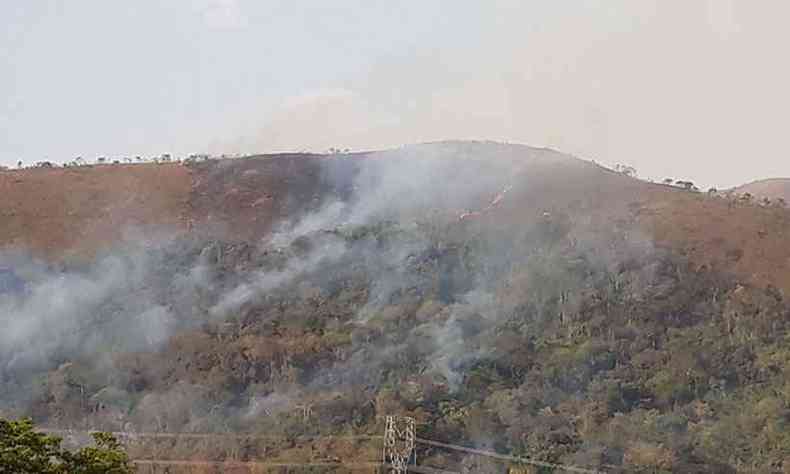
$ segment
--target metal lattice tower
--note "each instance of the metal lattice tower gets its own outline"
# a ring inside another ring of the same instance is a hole
[[[405,417],[387,416],[385,426],[383,456],[383,462],[385,467],[389,467],[389,472],[400,474],[406,474],[408,466],[416,464],[415,443],[416,436],[415,421],[412,417]]]

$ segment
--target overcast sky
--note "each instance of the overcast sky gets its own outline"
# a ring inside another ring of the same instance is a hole
[[[0,163],[68,160],[78,155],[89,157],[201,152],[323,151],[330,147],[366,149],[448,138],[490,139],[548,146],[601,162],[632,164],[644,176],[686,178],[702,183],[728,186],[768,176],[790,176],[790,155],[787,150],[790,74],[787,47],[790,43],[790,2],[779,0],[576,0],[445,0],[272,1],[261,0],[9,0],[0,4]]]

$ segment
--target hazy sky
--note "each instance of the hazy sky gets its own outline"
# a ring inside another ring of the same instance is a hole
[[[233,152],[378,148],[445,138],[482,138],[548,146],[606,163],[629,163],[646,176],[686,178],[723,187],[766,176],[790,176],[790,155],[787,150],[790,72],[786,49],[790,42],[790,2],[782,0],[577,0],[266,1],[262,0],[5,0],[0,5],[0,163],[68,160],[78,155],[86,157],[210,151]]]

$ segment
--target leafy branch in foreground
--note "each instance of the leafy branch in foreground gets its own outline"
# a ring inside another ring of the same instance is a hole
[[[131,474],[134,470],[125,452],[115,437],[107,433],[93,433],[94,445],[84,447],[74,453],[61,447],[62,438],[35,431],[33,422],[29,419],[13,421],[0,418],[0,473],[73,474]]]

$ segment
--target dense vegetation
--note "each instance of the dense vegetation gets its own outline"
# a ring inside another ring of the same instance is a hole
[[[113,436],[105,433],[97,433],[93,435],[94,446],[87,446],[73,452],[61,447],[62,438],[35,431],[33,423],[29,418],[16,421],[0,419],[0,473],[33,474],[131,474],[133,470],[126,454]]]
[[[173,306],[179,317],[178,331],[155,351],[129,351],[100,330],[113,363],[78,354],[32,379],[37,395],[32,404],[15,406],[52,425],[163,431],[241,431],[284,435],[378,432],[378,416],[394,413],[411,414],[420,421],[420,436],[499,450],[539,459],[589,466],[621,465],[653,471],[724,472],[735,469],[770,472],[787,467],[790,445],[787,427],[790,401],[788,307],[779,290],[745,287],[708,268],[692,268],[681,256],[657,249],[622,227],[596,231],[574,223],[573,216],[556,214],[529,225],[492,231],[484,223],[380,224],[308,233],[275,248],[241,244],[175,245],[159,252],[154,272],[163,283],[156,298],[171,299],[179,278],[166,272],[201,272],[210,283],[191,288],[188,308]],[[444,454],[428,450],[420,454],[425,464],[449,463]],[[105,318],[113,305],[110,298],[102,304]],[[21,381],[23,376],[6,372],[7,380]],[[248,445],[246,457],[257,455]]]

